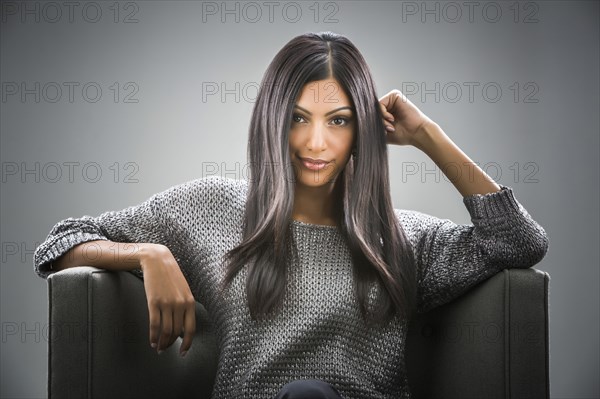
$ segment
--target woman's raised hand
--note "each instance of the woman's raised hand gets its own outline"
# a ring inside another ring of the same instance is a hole
[[[139,254],[140,265],[144,276],[144,285],[149,309],[150,345],[160,353],[169,346],[183,333],[183,340],[180,350],[180,355],[185,356],[191,345],[195,332],[196,325],[195,316],[195,301],[188,284],[170,250],[166,246],[158,244],[150,244],[142,247]]]
[[[401,91],[394,89],[379,99],[383,115],[387,133],[387,143],[399,145],[415,145],[419,137],[422,133],[422,128],[426,125],[434,122],[416,107]]]

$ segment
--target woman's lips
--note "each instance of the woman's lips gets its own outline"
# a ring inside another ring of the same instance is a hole
[[[320,170],[326,167],[330,162],[320,161],[313,162],[304,158],[301,158],[303,165],[307,168],[311,170]]]

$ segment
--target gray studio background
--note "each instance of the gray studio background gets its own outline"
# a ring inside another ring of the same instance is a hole
[[[462,2],[273,2],[271,16],[267,3],[163,1],[49,3],[31,2],[1,2],[1,219],[1,397],[14,398],[45,397],[47,364],[47,282],[33,274],[32,252],[58,220],[125,208],[175,184],[213,173],[244,179],[248,125],[258,83],[276,52],[295,35],[309,31],[330,30],[347,35],[363,53],[373,73],[380,97],[393,88],[402,89],[419,108],[441,125],[454,142],[498,182],[513,187],[518,199],[551,237],[548,255],[535,267],[550,273],[550,365],[552,398],[599,398],[599,137],[599,5],[594,1],[479,2],[471,9]],[[398,146],[389,149],[393,201],[396,208],[415,209],[460,223],[471,223],[459,193],[418,149]]]

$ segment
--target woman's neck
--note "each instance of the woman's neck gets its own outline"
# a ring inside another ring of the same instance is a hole
[[[335,183],[318,187],[310,187],[296,184],[295,191],[294,206],[292,214],[293,219],[302,222],[321,225],[328,225],[337,226],[338,214],[341,203],[339,202]]]

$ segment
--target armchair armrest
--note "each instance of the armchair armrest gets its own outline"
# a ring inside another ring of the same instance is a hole
[[[210,397],[216,373],[218,355],[214,333],[205,308],[200,304],[196,303],[196,334],[191,348],[183,359],[178,353],[181,337],[159,356],[150,346],[148,310],[143,281],[130,272],[113,272],[90,267],[75,267],[56,272],[48,277],[49,312],[48,367],[48,398],[167,397]]]
[[[407,336],[406,357],[409,385],[414,398],[442,399],[501,398],[549,398],[548,286],[550,277],[547,273],[533,268],[523,269],[506,269],[474,287],[462,296],[451,302],[411,319]]]

